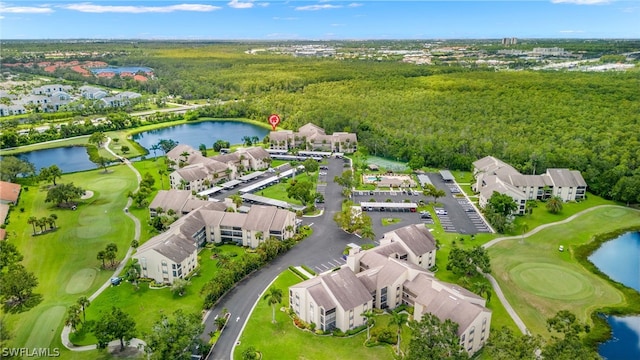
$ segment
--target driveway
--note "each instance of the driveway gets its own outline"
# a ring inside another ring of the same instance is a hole
[[[348,234],[338,228],[333,220],[334,213],[340,211],[343,198],[341,194],[342,188],[333,182],[334,176],[341,174],[345,167],[342,159],[330,159],[326,176],[327,184],[325,191],[325,210],[322,216],[310,218],[305,218],[304,223],[310,225],[314,231],[312,235],[301,242],[293,248],[239,283],[214,307],[205,321],[205,330],[202,337],[208,341],[208,335],[214,328],[214,317],[221,312],[224,307],[232,314],[227,325],[208,359],[230,359],[231,352],[249,316],[256,301],[272,281],[283,271],[289,267],[304,264],[312,268],[324,268],[321,266],[341,258],[342,252],[348,243],[362,244],[367,242],[353,235]]]

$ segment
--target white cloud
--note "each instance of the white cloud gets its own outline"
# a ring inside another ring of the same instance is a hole
[[[238,0],[231,0],[227,5],[232,8],[239,9],[244,9],[251,8],[254,6],[253,2],[241,2]]]
[[[612,2],[612,0],[551,0],[551,2],[556,4],[563,3],[581,5],[596,5],[607,4]]]
[[[255,4],[258,6],[263,7],[267,7],[271,4],[268,2],[259,2]]]
[[[130,13],[134,14],[143,13],[168,13],[178,11],[207,12],[213,11],[221,9],[221,7],[203,4],[180,4],[164,6],[143,6],[121,5],[96,5],[89,3],[83,3],[79,4],[71,4],[62,6],[64,9],[73,10],[86,13]]]
[[[275,20],[292,21],[299,20],[299,18],[295,17],[274,17],[271,19]]]
[[[351,8],[360,7],[364,5],[361,3],[351,3],[347,6]]]
[[[330,9],[342,8],[342,6],[340,5],[323,4],[321,5],[314,5],[300,6],[295,8],[296,11],[314,11]]]
[[[337,23],[334,23],[330,24],[330,26],[335,27],[342,27],[347,25],[345,24]]]
[[[30,6],[8,6],[3,3],[0,3],[0,13],[21,13],[25,14],[29,13],[34,14],[47,14],[55,12],[53,9],[45,5],[41,6],[34,7]]]
[[[558,32],[563,33],[583,33],[586,31],[580,30],[561,30]]]

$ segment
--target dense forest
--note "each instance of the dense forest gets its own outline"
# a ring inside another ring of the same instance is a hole
[[[276,111],[283,118],[282,127],[295,129],[307,122],[314,122],[329,131],[356,131],[361,149],[371,154],[406,161],[414,155],[422,156],[428,166],[469,170],[473,161],[486,155],[494,155],[512,164],[524,173],[542,173],[549,167],[565,167],[580,170],[594,193],[628,202],[640,202],[640,71],[593,73],[562,71],[499,71],[483,66],[431,66],[407,64],[395,61],[323,59],[268,54],[248,55],[245,50],[275,45],[231,43],[209,44],[143,42],[145,43],[101,44],[119,55],[107,60],[114,65],[142,65],[152,67],[159,78],[151,84],[139,85],[144,90],[190,99],[206,99],[228,101],[223,105],[200,109],[201,115],[240,116],[261,120]],[[585,44],[586,51],[603,54],[620,54],[614,43]],[[625,43],[624,51],[637,49],[637,43]],[[579,49],[579,44],[566,43],[564,48]],[[69,48],[82,49],[82,44],[63,44]]]

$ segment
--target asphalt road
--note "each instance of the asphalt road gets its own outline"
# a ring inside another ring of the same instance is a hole
[[[208,359],[230,359],[232,350],[250,314],[255,303],[263,292],[276,277],[289,266],[295,266],[304,264],[312,268],[318,267],[322,268],[333,261],[341,258],[342,252],[348,243],[362,244],[367,242],[353,235],[348,234],[338,228],[333,220],[333,215],[340,210],[343,198],[341,194],[341,187],[333,182],[334,176],[341,174],[345,169],[343,160],[330,158],[326,177],[327,183],[325,195],[325,210],[322,216],[311,218],[305,218],[305,224],[312,224],[313,234],[285,253],[241,282],[237,286],[221,299],[219,303],[212,310],[205,322],[205,330],[203,334],[203,339],[208,340],[208,335],[214,328],[214,318],[226,307],[231,315],[226,327]]]

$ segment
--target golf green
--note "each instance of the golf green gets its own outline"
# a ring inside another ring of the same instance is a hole
[[[85,268],[78,271],[73,275],[69,281],[66,286],[66,292],[69,294],[75,294],[80,293],[85,291],[92,285],[97,273],[96,269],[90,268]]]
[[[38,324],[34,328],[24,346],[27,348],[33,348],[42,347],[51,344],[57,329],[63,321],[66,309],[65,306],[54,306],[44,311],[39,315],[35,324]]]
[[[527,291],[540,296],[553,299],[564,300],[578,300],[587,298],[594,295],[594,289],[589,280],[577,272],[557,265],[546,263],[523,263],[516,266],[509,271],[509,275],[518,286]]]

